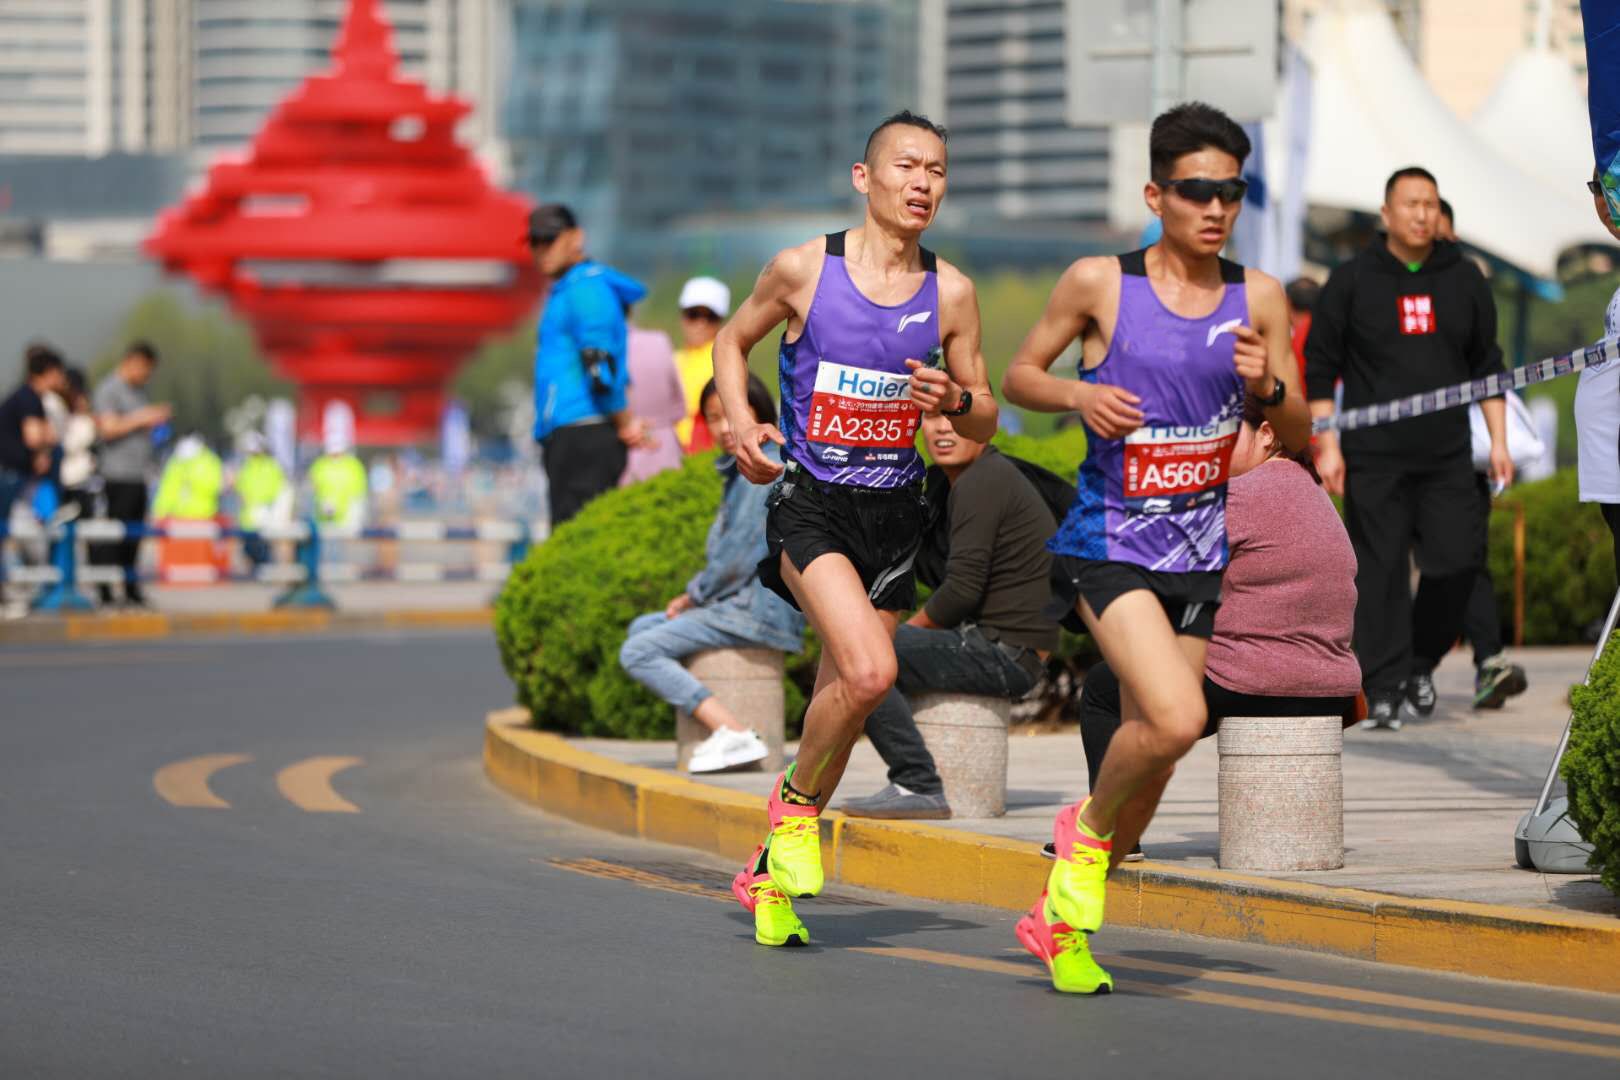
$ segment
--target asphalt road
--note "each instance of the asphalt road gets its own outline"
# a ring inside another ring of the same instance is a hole
[[[506,798],[481,776],[480,716],[509,697],[486,634],[5,649],[0,665],[0,1077],[198,1076],[889,1077],[1495,1077],[1620,1075],[1620,999],[1434,975],[1162,933],[1105,931],[1096,947],[1114,960],[1119,993],[1089,1000],[1059,996],[1013,942],[1010,914],[843,890],[800,906],[816,944],[800,951],[761,949],[724,888],[732,869],[682,850],[630,842],[544,817]]]

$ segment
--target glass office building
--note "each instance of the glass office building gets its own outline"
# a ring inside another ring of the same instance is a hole
[[[647,242],[672,221],[721,214],[732,217],[760,212],[814,213],[841,210],[854,204],[848,173],[875,121],[900,108],[917,106],[917,4],[908,0],[545,0],[512,0],[513,29],[504,126],[516,186],[539,200],[568,202],[592,230],[594,249],[601,255]]]

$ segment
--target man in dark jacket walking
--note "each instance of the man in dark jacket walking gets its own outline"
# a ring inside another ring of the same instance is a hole
[[[1467,411],[1459,408],[1344,433],[1319,435],[1316,464],[1328,490],[1344,496],[1347,526],[1358,561],[1355,642],[1370,710],[1365,726],[1399,729],[1404,715],[1429,715],[1437,703],[1431,671],[1455,643],[1484,545],[1485,513],[1475,488]],[[1453,243],[1437,240],[1441,206],[1437,182],[1425,169],[1410,167],[1395,172],[1387,183],[1382,218],[1387,231],[1373,245],[1332,273],[1317,303],[1306,349],[1306,391],[1313,417],[1332,414],[1335,383],[1343,381],[1345,408],[1395,399],[1486,376],[1502,369],[1493,298],[1479,269]],[[1504,401],[1499,397],[1481,402],[1491,441],[1491,476],[1499,486],[1511,482],[1513,467],[1506,448]],[[1408,568],[1414,552],[1424,581],[1414,606]]]

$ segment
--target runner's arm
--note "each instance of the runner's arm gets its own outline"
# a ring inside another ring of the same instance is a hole
[[[754,419],[747,403],[748,352],[774,328],[795,314],[792,299],[805,285],[805,275],[811,271],[806,245],[781,251],[765,265],[752,291],[718,333],[713,350],[714,378],[724,411],[736,436],[739,471],[754,484],[771,483],[784,469],[760,450],[765,439],[784,446],[785,440],[777,426],[759,423]]]
[[[988,442],[995,434],[998,424],[998,407],[990,387],[981,348],[982,330],[976,291],[970,279],[953,266],[941,262],[939,277],[942,342],[945,360],[945,371],[918,367],[912,374],[913,398],[923,389],[924,397],[917,403],[927,408],[930,390],[937,390],[940,398],[936,405],[947,409],[959,407],[963,390],[972,394],[971,409],[963,415],[948,417],[954,429],[963,436],[979,442]]]
[[[1278,382],[1285,386],[1285,398],[1280,404],[1265,408],[1265,415],[1283,444],[1291,451],[1302,450],[1310,441],[1310,412],[1306,404],[1303,388],[1290,384],[1290,380],[1297,379],[1297,365],[1293,358],[1286,296],[1278,279],[1250,269],[1248,293],[1251,309],[1251,320],[1263,340],[1265,352],[1265,374],[1261,379],[1249,381],[1249,391],[1262,398],[1272,395]]]
[[[1144,415],[1136,407],[1140,399],[1121,388],[1061,378],[1049,372],[1053,362],[1086,330],[1099,299],[1107,288],[1108,259],[1081,259],[1070,266],[1054,287],[1043,314],[1022,343],[1004,377],[1001,388],[1008,401],[1028,409],[1045,412],[1080,412],[1090,429],[1108,438],[1120,437],[1140,426]]]

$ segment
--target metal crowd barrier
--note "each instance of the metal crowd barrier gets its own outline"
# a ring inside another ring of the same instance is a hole
[[[219,540],[230,539],[295,542],[296,554],[294,563],[266,563],[250,574],[224,572],[212,563],[179,564],[170,568],[169,584],[209,584],[235,582],[287,585],[287,590],[274,601],[277,607],[335,609],[335,603],[322,587],[323,583],[380,582],[431,583],[478,581],[502,583],[534,542],[545,538],[549,530],[544,522],[490,521],[469,525],[450,525],[439,522],[405,522],[395,527],[358,529],[319,525],[312,519],[254,530],[225,526],[213,521],[171,521],[164,525],[131,524],[111,519],[84,519],[15,530],[0,522],[0,541],[50,541],[49,565],[16,567],[5,576],[8,581],[42,587],[30,607],[37,612],[87,611],[94,607],[77,586],[123,584],[127,574],[122,567],[81,565],[80,543],[113,542],[131,539]],[[335,541],[452,542],[504,543],[506,561],[455,565],[436,562],[402,563],[389,568],[322,561],[322,544]]]

